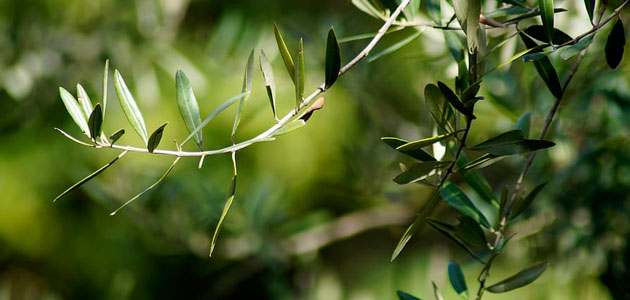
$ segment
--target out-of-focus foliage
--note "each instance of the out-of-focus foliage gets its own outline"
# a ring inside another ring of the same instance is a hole
[[[187,125],[180,121],[174,76],[177,69],[185,71],[195,89],[201,115],[205,116],[224,100],[242,91],[242,74],[250,49],[263,49],[276,73],[278,115],[294,107],[295,92],[275,44],[272,22],[279,23],[288,46],[296,50],[299,36],[304,36],[307,92],[323,81],[326,38],[331,24],[340,38],[377,30],[381,22],[364,15],[345,1],[237,1],[137,0],[133,1],[7,0],[0,2],[0,194],[0,299],[80,298],[143,299],[168,298],[242,299],[248,296],[265,299],[395,299],[398,288],[419,296],[432,294],[431,278],[440,286],[449,285],[445,267],[449,259],[466,256],[432,231],[423,232],[397,261],[388,264],[390,253],[414,213],[430,196],[430,189],[417,185],[401,187],[392,181],[399,157],[379,140],[381,136],[402,136],[412,140],[432,136],[430,116],[422,98],[426,84],[452,78],[457,72],[441,32],[428,29],[395,53],[362,64],[342,78],[326,97],[326,108],[314,116],[307,127],[266,144],[259,144],[240,153],[238,196],[224,225],[214,258],[206,258],[212,230],[221,214],[232,169],[228,155],[208,158],[200,171],[195,160],[183,160],[159,187],[113,218],[108,214],[160,176],[172,160],[131,153],[84,188],[53,205],[53,197],[118,154],[112,151],[77,147],[51,129],[54,125],[78,134],[57,93],[57,86],[71,87],[80,81],[93,100],[101,98],[102,67],[106,58],[123,73],[151,130],[170,120],[161,142],[162,146],[188,135]],[[603,63],[604,34],[595,38],[552,131],[557,147],[538,157],[530,175],[532,187],[540,182],[549,181],[530,211],[525,211],[510,250],[497,264],[496,278],[505,278],[544,256],[553,262],[544,277],[529,289],[515,291],[510,298],[598,299],[627,297],[628,256],[629,169],[628,126],[630,91],[625,60],[612,72]],[[553,99],[530,65],[518,61],[486,78],[481,94],[487,98],[477,105],[480,114],[497,116],[480,120],[471,134],[471,141],[480,142],[512,128],[521,113],[531,112],[533,132],[538,132]],[[262,76],[258,75],[237,138],[251,137],[273,123]],[[126,124],[124,113],[116,104],[114,88],[110,80],[110,103],[103,129],[108,135],[123,126],[127,132],[118,142],[141,145],[143,141]],[[570,11],[557,17],[554,24],[573,36],[588,29],[588,17],[581,1],[565,1]],[[212,149],[229,144],[234,115],[219,116],[204,132],[204,148]],[[515,181],[523,159],[508,158],[483,171],[495,189]],[[414,33],[403,31],[389,34],[375,53]],[[357,53],[364,45],[360,40],[340,45],[346,58]],[[520,44],[515,40],[501,50],[507,59]],[[476,268],[472,260],[461,263],[464,270]],[[441,218],[453,217],[448,209],[438,211]],[[455,296],[441,289],[447,299]],[[560,77],[568,70],[559,68]]]

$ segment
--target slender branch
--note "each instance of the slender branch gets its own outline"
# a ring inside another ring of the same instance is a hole
[[[323,82],[319,87],[302,101],[297,107],[288,113],[275,124],[263,132],[251,139],[226,147],[220,149],[204,151],[196,151],[192,152],[155,149],[152,154],[168,155],[180,157],[200,157],[237,151],[258,142],[270,141],[275,139],[272,135],[286,124],[311,102],[327,90]],[[389,17],[370,42],[363,50],[348,63],[339,70],[339,77],[343,76],[346,72],[352,68],[359,62],[369,55],[369,54],[386,33],[391,26],[397,24],[396,20],[405,8],[410,4],[411,0],[403,0],[397,8]],[[84,143],[79,144],[97,148],[111,148],[134,152],[148,153],[148,149],[139,147],[116,145],[103,145],[101,144],[91,145]],[[77,142],[80,140],[64,134],[67,137]]]
[[[614,10],[609,17],[604,20],[593,26],[593,28],[585,33],[580,35],[575,38],[560,45],[556,48],[559,48],[577,43],[578,42],[582,39],[598,31],[604,26],[620,14],[622,9],[628,4],[630,3],[630,0],[626,0]]]

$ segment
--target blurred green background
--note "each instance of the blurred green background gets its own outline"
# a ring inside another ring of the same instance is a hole
[[[269,1],[133,0],[1,0],[0,9],[0,299],[394,299],[398,288],[430,300],[433,279],[448,299],[456,299],[446,279],[447,260],[458,260],[467,274],[469,285],[474,286],[480,266],[432,230],[417,234],[396,262],[389,263],[391,252],[412,217],[432,191],[421,185],[398,186],[391,181],[403,158],[379,141],[381,136],[397,136],[411,140],[429,136],[433,128],[421,95],[425,85],[440,80],[452,82],[457,70],[438,31],[426,30],[418,41],[372,63],[362,62],[327,93],[325,108],[315,114],[306,127],[269,143],[257,144],[238,153],[240,175],[236,200],[225,222],[213,258],[208,259],[209,238],[220,215],[231,176],[229,155],[208,157],[200,171],[195,159],[184,159],[165,182],[113,218],[108,213],[157,179],[173,158],[131,153],[90,183],[53,205],[52,199],[69,186],[113,158],[118,152],[77,146],[53,130],[54,126],[79,135],[57,94],[60,85],[74,92],[76,83],[84,85],[94,102],[101,97],[102,68],[106,58],[124,75],[143,112],[149,131],[169,120],[161,148],[173,148],[171,141],[188,135],[176,107],[174,73],[180,67],[190,77],[204,116],[240,90],[247,55],[252,48],[265,50],[274,67],[279,92],[278,107],[281,116],[294,106],[294,92],[274,42],[272,23],[277,22],[292,50],[304,36],[308,93],[322,82],[326,32],[332,24],[340,37],[376,31],[381,24],[342,0]],[[535,261],[550,260],[550,269],[532,285],[504,296],[486,295],[487,299],[627,299],[628,293],[630,189],[630,89],[627,63],[612,71],[606,68],[602,52],[606,29],[596,39],[577,75],[550,135],[558,146],[540,153],[526,182],[528,189],[544,181],[550,182],[531,210],[514,229],[517,234],[491,275],[491,283]],[[512,128],[517,118],[526,111],[532,113],[532,132],[537,136],[553,99],[530,65],[518,61],[486,78],[481,92],[487,99],[480,103],[470,139],[477,142]],[[274,123],[257,61],[253,93],[246,107],[238,139],[250,138]],[[557,5],[570,9],[555,21],[558,26],[574,36],[590,27],[582,1],[557,1]],[[483,170],[497,193],[504,184],[512,188],[524,159],[516,156]],[[228,146],[234,107],[216,118],[204,131],[207,148]],[[118,143],[141,145],[124,118],[110,81],[107,134],[124,127],[129,133]],[[345,63],[363,48],[365,40],[341,45]],[[511,43],[488,63],[495,66],[524,45]],[[573,62],[551,57],[562,78]],[[387,36],[378,50],[405,37],[402,32]],[[438,218],[453,219],[451,211],[440,206]],[[465,187],[460,177],[452,180]]]

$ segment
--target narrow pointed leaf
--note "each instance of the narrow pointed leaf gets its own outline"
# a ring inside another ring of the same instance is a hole
[[[227,199],[220,217],[216,227],[212,238],[211,243],[209,254],[210,258],[212,256],[221,227],[233,202],[235,196],[236,188],[237,173],[236,166],[235,154],[233,151],[232,155],[233,167],[233,175],[227,195]]]
[[[110,216],[112,216],[116,215],[119,211],[133,202],[139,198],[146,193],[153,189],[161,183],[170,173],[181,158],[182,157],[177,157],[165,172],[158,180],[148,187],[146,188],[138,194],[133,197],[111,213],[110,212]]]
[[[425,3],[426,9],[428,14],[431,19],[439,25],[441,25],[441,21],[442,17],[441,12],[441,1],[437,0],[426,0]]]
[[[529,135],[531,120],[531,116],[530,112],[528,112],[524,114],[517,120],[514,130],[521,130],[522,134],[526,139]]]
[[[468,53],[475,53],[479,47],[479,44],[477,32],[479,28],[479,19],[481,11],[481,0],[468,0],[467,18],[466,27],[466,33],[468,49]]]
[[[125,134],[125,130],[124,129],[120,129],[114,133],[110,136],[111,143],[112,145],[121,137]]]
[[[456,234],[459,238],[473,249],[488,249],[487,240],[483,231],[479,224],[473,219],[469,217],[461,214],[458,218],[459,223],[455,226],[455,230]]]
[[[267,93],[270,103],[272,110],[273,115],[275,120],[278,120],[276,112],[276,85],[273,70],[262,48],[259,55],[260,66],[262,73]]]
[[[254,53],[254,49],[252,49],[249,56],[246,66],[243,82],[242,93],[244,93],[244,96],[240,98],[239,105],[236,114],[231,135],[232,140],[234,143],[234,138],[238,127],[240,123],[244,107],[244,104],[248,99],[251,93],[253,77],[253,69]]]
[[[480,262],[485,264],[486,260],[477,253],[463,242],[460,238],[456,236],[455,227],[449,224],[438,221],[432,219],[428,219],[427,222],[429,225],[443,235],[452,242],[464,250],[474,258]]]
[[[393,137],[382,137],[382,141],[392,148],[404,154],[421,161],[435,161],[436,159],[428,153],[421,149],[409,150],[398,150],[397,148],[401,146],[409,143],[410,142],[403,139]]]
[[[103,106],[103,122],[105,119],[107,105],[108,91],[108,84],[109,64],[109,59],[107,59],[105,63],[105,65],[103,75],[103,92],[102,90],[103,96],[102,100]]]
[[[189,132],[191,132],[202,123],[201,121],[198,103],[189,80],[185,73],[181,70],[177,70],[176,75],[176,89],[178,109],[183,120]],[[201,131],[192,136],[193,138],[200,149],[203,150],[203,136]]]
[[[419,37],[421,33],[420,31],[414,30],[409,36],[398,42],[376,53],[368,58],[368,62],[373,62],[379,59],[400,49],[410,43],[414,40]]]
[[[470,110],[471,109],[466,108],[459,98],[448,86],[443,83],[439,81],[438,82],[438,86],[444,97],[453,107],[466,116],[470,118],[475,118]]]
[[[148,141],[147,146],[148,151],[151,153],[157,148],[161,140],[163,133],[164,129],[168,123],[164,123],[164,124],[157,128],[151,135]]]
[[[182,141],[181,146],[185,144],[196,134],[202,130],[212,119],[246,95],[246,93],[241,93],[227,100],[223,103],[217,108],[207,117],[203,120],[199,126],[198,126]]]
[[[521,130],[514,130],[507,132],[483,142],[470,148],[472,150],[484,152],[497,156],[518,154],[521,153],[533,151],[551,147],[555,145],[555,143],[549,141],[541,140],[523,139],[523,134]]]
[[[295,65],[295,79],[296,103],[296,107],[299,107],[303,100],[304,94],[305,83],[304,54],[303,39],[301,38],[299,42],[296,64]]]
[[[489,292],[496,293],[500,293],[507,292],[524,286],[534,281],[545,271],[548,264],[545,262],[529,267],[506,279],[498,283],[492,285],[486,288]]]
[[[563,91],[556,71],[548,57],[543,57],[533,62],[535,67],[540,77],[544,81],[548,88],[555,97],[559,99],[562,97]],[[539,46],[535,42],[528,37],[521,33],[520,36],[527,48],[534,48]],[[540,52],[535,50],[534,52]]]
[[[83,133],[89,136],[89,129],[86,118],[85,114],[76,99],[68,91],[61,87],[59,89],[61,99],[69,114],[74,121]]]
[[[298,119],[291,122],[285,125],[279,129],[274,133],[271,135],[274,137],[286,134],[305,126],[306,122],[302,119]]]
[[[517,217],[530,206],[533,201],[538,194],[544,187],[547,183],[546,182],[537,186],[523,199],[515,204],[514,208],[511,215],[511,218],[515,218]]]
[[[439,162],[435,161],[426,162],[416,163],[412,165],[404,172],[400,174],[394,178],[394,182],[401,184],[405,184],[412,183],[417,181],[422,180],[435,173],[435,171],[446,167],[452,163],[449,161],[443,161]]]
[[[524,30],[526,34],[535,39],[542,42],[549,43],[549,37],[544,26],[540,25],[533,25]],[[558,29],[553,29],[553,44],[560,45],[569,42],[573,40],[573,38],[564,32]]]
[[[87,93],[83,87],[79,84],[77,84],[77,99],[82,109],[85,114],[86,118],[89,118],[93,110],[93,107],[90,99]]]
[[[454,131],[454,114],[451,107],[448,103],[440,90],[437,86],[432,84],[428,84],[425,88],[424,93],[426,103],[429,111],[433,119],[441,130],[445,131],[450,132]]]
[[[97,103],[90,115],[88,122],[90,133],[92,140],[96,141],[96,140],[101,134],[102,120],[103,116],[100,104],[98,103]]]
[[[493,164],[504,158],[504,156],[500,156],[489,154],[484,154],[476,159],[467,163],[463,166],[462,165],[462,169],[467,171],[470,170],[484,168]]]
[[[491,227],[488,221],[484,215],[479,211],[468,197],[457,186],[448,181],[440,192],[440,196],[445,199],[446,203],[461,213],[472,218],[478,223],[487,228]]]
[[[448,265],[448,274],[450,282],[452,286],[455,291],[460,297],[464,299],[468,299],[468,292],[464,276],[462,271],[459,265],[455,261],[450,261]]]
[[[572,45],[564,47],[559,50],[560,54],[560,56],[563,60],[567,60],[587,48],[592,42],[594,35],[595,34],[592,34],[588,36],[583,38],[578,42]]]
[[[114,83],[119,102],[127,119],[133,128],[143,140],[146,144],[148,141],[148,135],[144,119],[134,99],[125,82],[118,70],[115,70],[114,79]]]
[[[325,83],[326,90],[334,84],[338,77],[341,66],[341,52],[339,44],[337,37],[333,28],[331,27],[328,34],[326,53]]]
[[[401,300],[422,300],[409,294],[405,292],[398,290],[397,293],[398,298]]]
[[[453,132],[449,133],[433,137],[415,141],[404,144],[396,148],[396,150],[401,151],[410,151],[420,149],[446,139],[454,135],[455,133],[456,132]]]
[[[584,3],[590,20],[593,21],[593,17],[594,13],[595,5],[596,0],[584,0]]]
[[[466,154],[462,151],[456,165],[460,168],[459,171],[464,177],[469,186],[485,201],[490,204],[497,206],[496,200],[493,194],[493,191],[485,177],[481,172],[477,170],[465,169],[464,165],[465,166],[470,163],[470,160]]]
[[[612,30],[609,35],[607,39],[605,49],[606,59],[608,66],[612,69],[614,69],[618,66],[622,59],[626,40],[623,23],[619,18],[615,23]]]
[[[277,44],[282,58],[290,77],[295,84],[295,71],[294,62],[292,58],[284,40],[276,24],[274,22],[274,33]]]
[[[434,293],[435,300],[445,300],[439,291],[439,290],[436,284],[432,280],[432,284]]]
[[[55,202],[72,191],[78,188],[100,174],[112,165],[119,159],[125,155],[128,151],[124,151],[116,157],[111,161],[105,165],[89,175],[73,185],[58,196],[52,201]]]
[[[552,41],[554,37],[554,0],[538,0],[538,4],[541,17],[544,29],[549,41]]]

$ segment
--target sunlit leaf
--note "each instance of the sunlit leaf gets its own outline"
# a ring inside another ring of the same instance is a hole
[[[291,122],[278,129],[278,130],[271,135],[275,137],[286,134],[305,126],[306,122],[302,119],[298,119]]]
[[[260,66],[262,73],[267,93],[270,103],[272,110],[273,115],[275,120],[278,120],[276,112],[276,85],[273,70],[262,48],[259,55]]]
[[[538,0],[538,4],[541,17],[542,21],[548,39],[546,40],[550,41],[554,40],[554,0]]]
[[[410,151],[420,149],[446,139],[454,135],[455,133],[456,132],[453,132],[449,133],[433,137],[419,140],[406,143],[396,148],[396,150],[401,151]]]
[[[210,258],[211,257],[215,248],[217,239],[221,228],[221,226],[225,219],[233,202],[235,196],[237,179],[237,173],[235,153],[233,151],[232,155],[233,169],[233,176],[229,188],[226,201],[223,210],[216,227],[212,238],[211,243],[209,254]]]
[[[450,282],[453,288],[458,295],[463,299],[468,299],[468,292],[464,276],[462,271],[459,265],[453,261],[448,262],[448,274]]]
[[[410,43],[421,35],[421,31],[415,30],[414,31],[410,33],[407,37],[396,43],[376,53],[368,58],[368,62],[373,62],[379,59],[380,58],[392,53],[400,49]]]
[[[83,87],[79,84],[77,84],[77,99],[82,109],[85,114],[86,118],[89,118],[93,110],[93,107],[90,99],[89,96]]]
[[[295,80],[296,102],[296,107],[299,107],[303,100],[304,96],[305,81],[304,54],[303,39],[301,38],[299,42],[297,56],[297,60],[295,66]]]
[[[506,279],[500,282],[487,287],[486,290],[493,293],[501,293],[510,291],[524,286],[536,280],[545,270],[548,264],[544,262],[533,266],[529,267]]]
[[[253,77],[254,50],[253,48],[249,55],[244,75],[242,91],[245,94],[239,100],[239,105],[236,113],[231,135],[232,142],[234,142],[235,135],[238,127],[240,123],[244,107],[244,104],[248,99],[251,93]]]
[[[477,32],[479,28],[479,19],[481,11],[481,0],[467,0],[468,2],[467,14],[466,31],[468,50],[469,53],[476,53],[478,48],[479,48],[479,44]]]
[[[121,136],[125,134],[125,130],[123,129],[119,129],[119,130],[113,133],[110,137],[111,142],[112,146]]]
[[[605,48],[606,60],[608,65],[611,69],[615,69],[619,64],[623,56],[624,49],[626,42],[625,38],[626,40],[623,23],[619,17],[615,23],[612,30],[609,35],[607,39]]]
[[[428,153],[421,149],[417,149],[409,151],[403,150],[398,150],[397,148],[410,142],[403,139],[392,137],[382,137],[382,141],[392,148],[404,154],[421,161],[435,161],[436,159]]]
[[[176,75],[176,85],[177,103],[180,114],[189,132],[191,132],[202,123],[201,121],[198,103],[189,80],[185,73],[181,70],[177,70]],[[194,140],[200,149],[203,150],[203,136],[201,131],[192,136]]]
[[[95,140],[100,136],[101,132],[102,122],[103,116],[101,107],[99,103],[97,103],[90,115],[88,122],[88,126],[90,131],[90,135],[93,141],[97,141]]]
[[[86,117],[84,112],[75,98],[68,91],[61,87],[59,89],[60,96],[65,107],[71,117],[84,134],[89,135],[89,129]]]
[[[203,129],[212,119],[239,100],[246,95],[246,93],[242,93],[228,99],[212,112],[209,116],[204,119],[198,127],[197,127],[182,141],[181,146],[187,143],[192,137]]]
[[[450,165],[452,163],[449,161],[443,161],[439,162],[435,161],[424,162],[416,163],[412,165],[404,172],[400,174],[394,178],[394,182],[401,184],[406,184],[415,182],[426,178],[431,175],[437,170],[444,168]]]
[[[111,161],[105,165],[89,175],[73,185],[58,196],[52,201],[55,202],[72,191],[78,188],[100,174],[112,165],[119,159],[125,155],[129,151],[124,151],[116,157]]]
[[[487,228],[491,227],[487,219],[477,208],[467,196],[454,184],[448,181],[444,186],[440,192],[440,196],[445,199],[445,201],[447,204],[463,214],[470,217],[480,224]]]
[[[332,86],[338,77],[341,66],[341,52],[340,47],[334,30],[331,26],[328,35],[326,50],[326,56],[325,79],[325,88],[327,89]]]
[[[461,167],[464,170],[468,170],[479,169],[487,167],[505,158],[504,156],[499,156],[491,154],[484,154],[476,159],[467,163]]]
[[[157,128],[151,135],[148,141],[147,146],[148,151],[151,153],[157,148],[161,140],[165,126],[169,124],[168,123],[164,123],[164,124]]]
[[[473,219],[468,216],[460,215],[458,218],[459,223],[454,226],[456,235],[464,242],[469,245],[474,249],[488,249],[487,242],[484,232],[478,223]]]
[[[144,119],[136,103],[123,78],[117,69],[115,70],[114,83],[119,102],[127,119],[133,128],[139,135],[143,140],[146,144],[148,141],[148,135]]]
[[[276,24],[274,22],[274,33],[277,44],[282,58],[290,77],[295,84],[295,70],[293,58],[292,58],[284,40]]]
[[[540,140],[524,139],[522,130],[512,130],[492,138],[470,148],[472,150],[479,151],[499,156],[502,155],[510,155],[533,151],[551,147],[556,144],[550,141]]]
[[[525,8],[527,7],[526,4],[518,0],[499,0],[497,1],[501,2],[518,6]]]

